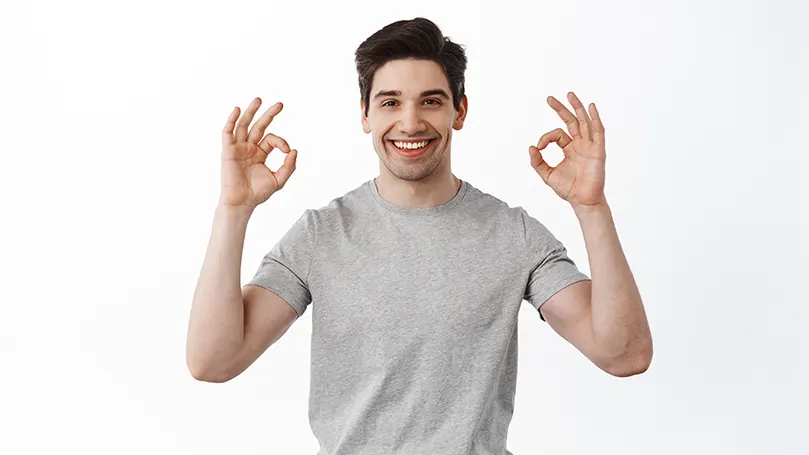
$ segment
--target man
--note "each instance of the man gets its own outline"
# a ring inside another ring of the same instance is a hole
[[[433,22],[419,18],[390,24],[367,39],[357,50],[362,129],[370,134],[381,166],[379,175],[317,210],[308,209],[266,255],[252,280],[240,289],[240,263],[246,225],[253,209],[285,186],[295,168],[297,153],[281,138],[264,131],[283,106],[275,104],[247,131],[261,100],[255,99],[240,118],[238,106],[231,114],[223,132],[222,189],[209,246],[193,301],[188,336],[188,366],[195,379],[224,382],[243,372],[312,305],[310,424],[324,454],[510,454],[505,443],[514,405],[517,359],[517,316],[522,300],[528,300],[550,326],[602,370],[619,377],[645,372],[652,358],[652,342],[641,299],[620,246],[604,193],[604,128],[594,104],[586,111],[574,93],[568,94],[575,114],[551,96],[548,101],[568,127],[545,133],[529,150],[530,162],[542,180],[570,204],[581,225],[593,280],[578,270],[561,243],[539,221],[453,175],[450,164],[452,133],[462,128],[469,105],[463,89],[466,58],[461,47],[443,36]],[[543,160],[541,151],[553,141],[563,148],[565,159],[553,169]],[[287,154],[282,167],[274,173],[263,164],[274,147]]]

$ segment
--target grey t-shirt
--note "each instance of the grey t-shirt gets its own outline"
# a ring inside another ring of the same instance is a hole
[[[317,455],[439,455],[513,455],[506,447],[507,434],[514,408],[518,349],[517,316],[523,299],[538,308],[559,290],[587,278],[567,255],[565,247],[536,219],[463,181],[455,197],[439,207],[411,208],[396,206],[381,197],[373,178],[321,208],[307,210],[265,256],[250,283],[278,293],[300,316],[312,305],[312,325],[309,412],[311,429],[321,445]]]

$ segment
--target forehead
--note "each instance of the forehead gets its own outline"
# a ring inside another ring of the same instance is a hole
[[[431,60],[402,59],[390,61],[378,68],[374,76],[371,89],[371,97],[377,90],[401,90],[404,96],[417,95],[423,91],[440,88],[450,93],[448,80],[443,70],[439,64]]]

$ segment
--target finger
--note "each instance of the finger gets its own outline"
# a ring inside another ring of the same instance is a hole
[[[572,138],[569,137],[560,127],[554,130],[544,134],[539,140],[536,146],[537,150],[542,150],[546,148],[551,142],[556,142],[561,149],[562,147],[563,153],[565,147],[572,142]]]
[[[595,104],[591,103],[589,106],[590,114],[592,120],[593,140],[603,144],[605,140],[605,129],[602,121],[598,112]]]
[[[589,140],[592,136],[590,121],[590,119],[582,103],[577,96],[572,92],[568,92],[568,98],[576,113],[579,124],[579,128],[583,138]]]
[[[271,153],[273,149],[279,149],[288,154],[291,150],[287,142],[282,138],[273,134],[269,133],[259,142],[258,147],[260,149],[267,155]]]
[[[537,147],[533,146],[529,146],[529,153],[531,157],[531,165],[540,176],[545,183],[548,183],[550,176],[554,169],[544,159],[540,151]]]
[[[284,187],[296,168],[297,150],[293,149],[287,155],[284,160],[283,164],[274,174],[276,181],[278,189],[280,189]]]
[[[547,99],[548,104],[554,109],[567,126],[571,136],[575,138],[581,137],[578,119],[560,102],[551,95]]]
[[[250,104],[242,116],[237,123],[236,126],[235,140],[238,142],[244,141],[248,135],[248,127],[252,121],[253,118],[261,103],[261,98],[256,97]]]
[[[235,142],[234,131],[235,123],[238,118],[240,110],[239,107],[235,107],[231,112],[223,128],[222,133],[222,137],[223,145],[227,145],[231,144]]]
[[[271,106],[259,119],[250,130],[250,132],[247,141],[253,143],[257,143],[262,137],[266,129],[276,116],[283,108],[283,104],[279,102]]]

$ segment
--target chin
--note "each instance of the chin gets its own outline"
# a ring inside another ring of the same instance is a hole
[[[430,159],[424,160],[414,160],[410,162],[405,161],[395,156],[388,155],[383,159],[383,163],[390,173],[400,180],[413,181],[423,180],[431,176],[439,166],[440,162],[436,162]]]
[[[439,137],[430,142],[421,153],[400,152],[398,148],[390,141],[385,139],[381,140],[382,144],[382,151],[379,155],[389,172],[399,179],[409,181],[415,181],[422,180],[432,175],[442,160],[438,156],[443,149],[444,145],[443,138]]]
[[[399,180],[409,181],[413,182],[427,179],[432,173],[432,172],[426,169],[398,170],[394,168],[392,170],[389,166],[389,171]]]

